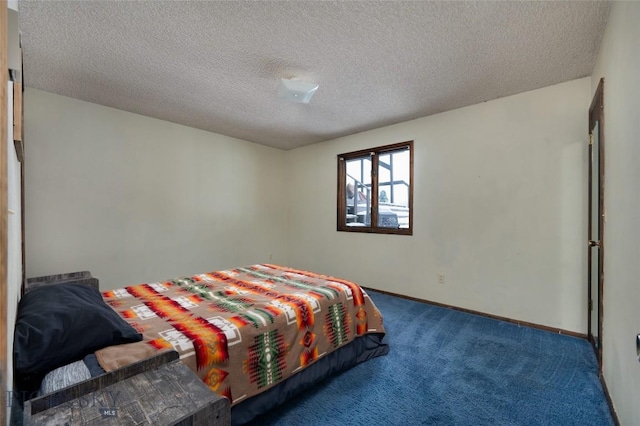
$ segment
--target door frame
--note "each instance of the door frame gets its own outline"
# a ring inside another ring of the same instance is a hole
[[[604,225],[605,213],[604,206],[605,153],[604,146],[604,106],[603,102],[604,80],[601,77],[589,109],[589,147],[588,204],[588,229],[587,248],[588,290],[587,298],[588,322],[588,338],[592,345],[596,354],[600,370],[602,369],[603,315],[604,259]],[[595,341],[592,330],[592,324],[593,302],[591,298],[592,291],[591,252],[592,246],[590,241],[598,241],[598,278],[596,282],[598,286],[598,335],[598,342]],[[598,125],[598,160],[599,165],[598,212],[592,212],[593,201],[592,197],[593,173],[593,130],[597,121]],[[599,214],[599,222],[597,239],[592,234],[592,214]]]

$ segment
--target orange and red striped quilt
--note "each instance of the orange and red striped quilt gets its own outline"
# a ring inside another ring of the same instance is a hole
[[[298,372],[318,359],[367,333],[384,333],[382,316],[364,290],[355,283],[342,279],[270,264],[259,264],[158,282],[135,285],[103,293],[104,300],[145,337],[142,342],[109,347],[95,352],[104,370],[110,371],[152,356],[163,350],[177,350],[184,362],[215,392],[228,398],[234,404],[268,389]]]

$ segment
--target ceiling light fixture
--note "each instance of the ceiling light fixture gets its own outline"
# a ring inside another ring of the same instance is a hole
[[[278,97],[290,101],[308,104],[309,102],[319,86],[318,84],[310,83],[295,79],[287,79],[281,78],[278,93]]]

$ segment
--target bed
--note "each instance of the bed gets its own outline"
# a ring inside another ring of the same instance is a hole
[[[103,302],[128,328],[110,334],[120,338],[116,345],[93,345],[87,353],[75,354],[75,361],[87,355],[95,358],[104,372],[114,371],[166,351],[177,350],[182,362],[189,366],[212,391],[229,399],[232,406],[232,423],[241,425],[330,376],[374,357],[385,355],[389,349],[383,340],[385,331],[382,316],[364,290],[355,283],[342,279],[270,264],[261,264],[206,273],[159,282],[134,285],[101,293]],[[52,365],[37,367],[37,376]],[[61,359],[52,364],[60,368]]]

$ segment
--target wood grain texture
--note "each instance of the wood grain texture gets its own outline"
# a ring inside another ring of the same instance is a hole
[[[23,102],[22,83],[16,82],[14,83],[13,102],[13,137],[14,141],[22,141],[23,127]],[[19,160],[21,161],[21,155],[18,155]]]
[[[592,137],[597,122],[598,125],[598,165],[594,171],[594,145],[589,144],[588,189],[588,240],[597,240],[599,244],[598,255],[598,277],[592,277],[592,264],[593,260],[590,246],[587,247],[588,301],[588,336],[594,347],[600,369],[602,369],[603,361],[603,351],[602,353],[604,306],[603,302],[604,294],[604,219],[605,161],[604,102],[604,79],[601,78],[590,106],[589,113],[589,133]],[[591,305],[592,287],[594,279],[597,286],[598,304],[596,313],[598,317],[597,343],[592,328],[592,315],[595,315]],[[598,173],[598,208],[596,212],[592,211],[593,201],[594,173]],[[592,227],[594,214],[598,214],[598,232],[595,236]]]
[[[0,424],[6,424],[7,412],[6,402],[7,376],[7,253],[8,237],[7,233],[8,213],[8,201],[7,188],[8,182],[7,169],[8,107],[7,88],[8,76],[7,53],[8,46],[7,3],[3,1],[0,5],[0,72],[2,76],[0,80],[0,254],[0,373],[1,377],[0,394]]]
[[[67,273],[62,274],[28,278],[23,286],[23,295],[35,289],[46,286],[62,284],[75,284],[90,287],[99,290],[99,279],[92,276],[89,271],[81,271],[77,272]]]
[[[177,353],[167,352],[175,358],[172,362],[147,370],[62,403],[50,409],[31,415],[30,402],[25,403],[25,425],[91,424],[96,425],[225,425],[230,423],[230,406],[229,401],[216,395],[185,365],[176,359]]]
[[[174,351],[168,351],[153,357],[91,379],[46,395],[28,401],[24,410],[25,416],[33,416],[38,413],[79,398],[91,393],[105,388],[151,369],[157,368],[168,363],[178,359],[178,354]]]

